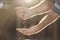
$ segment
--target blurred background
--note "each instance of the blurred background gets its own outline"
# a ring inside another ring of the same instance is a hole
[[[17,5],[17,4],[16,0],[0,0],[0,40],[16,40],[16,35],[17,37],[16,30],[16,20],[17,16],[16,18],[16,12],[14,8],[17,6],[19,6],[21,5]],[[41,32],[35,35],[29,36],[30,37],[27,36],[23,36],[27,38],[33,38],[31,39],[37,38],[39,40],[60,40],[60,17],[58,20],[51,25],[50,25],[45,29]],[[55,0],[46,0],[48,1],[53,4],[54,4]],[[22,40],[23,40],[23,39],[22,38]]]
[[[12,2],[12,0],[0,0],[0,40],[15,40],[15,36],[16,38],[15,34],[16,36],[16,16],[14,8]]]

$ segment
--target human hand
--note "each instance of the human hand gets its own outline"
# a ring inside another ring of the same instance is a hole
[[[20,32],[24,35],[30,36],[33,35],[33,31],[30,30],[32,29],[26,28],[16,28],[16,30]]]

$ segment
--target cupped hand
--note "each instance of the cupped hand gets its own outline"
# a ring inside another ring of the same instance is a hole
[[[33,31],[32,31],[28,28],[16,28],[16,30],[20,32],[24,35],[30,36],[33,35]]]

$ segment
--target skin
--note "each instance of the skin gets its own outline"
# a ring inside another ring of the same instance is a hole
[[[17,30],[25,35],[30,36],[34,34],[38,34],[35,32],[39,31],[41,32],[42,31],[41,29],[48,24],[54,20],[58,17],[60,16],[57,14],[56,15],[54,11],[52,11],[50,12],[49,13],[47,17],[42,23],[37,26],[33,26],[27,29],[28,28],[24,28],[20,29],[22,28],[17,28]],[[48,20],[50,21],[47,21]],[[32,31],[32,29],[33,29],[33,30]],[[41,31],[40,31],[40,30],[41,30]]]
[[[23,33],[23,35],[27,35],[27,36],[30,36],[34,34],[36,34],[42,31],[41,29],[50,23],[58,17],[59,18],[60,15],[59,15],[55,12],[52,10],[52,5],[50,7],[48,5],[45,4],[45,8],[44,5],[42,4],[42,6],[39,6],[40,8],[39,10],[42,10],[42,11],[40,11],[40,13],[43,12],[49,9],[51,9],[51,11],[50,12],[48,12],[48,14],[47,14],[48,16],[46,18],[43,22],[36,26],[33,26],[29,28],[16,28],[17,31],[21,32],[21,33]],[[36,9],[32,11],[34,12]],[[44,10],[42,9],[41,8],[44,8]],[[46,9],[46,8],[48,8]],[[50,20],[48,21],[48,20]],[[38,32],[38,31],[40,31]],[[47,7],[48,6],[48,7]],[[19,8],[18,8],[19,9]],[[19,11],[20,12],[20,11]],[[36,12],[35,13],[36,13]],[[28,17],[28,16],[27,16]],[[40,30],[41,30],[41,31]],[[37,32],[37,33],[36,32]]]

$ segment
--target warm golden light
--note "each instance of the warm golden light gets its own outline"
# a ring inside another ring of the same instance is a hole
[[[30,8],[36,5],[42,1],[43,0],[23,0],[23,3],[21,3],[25,6]]]
[[[23,0],[27,3],[30,3],[34,0]]]
[[[44,0],[23,0],[24,2],[24,6],[29,7],[29,9],[31,9],[35,8],[40,5],[44,2],[46,1]]]
[[[30,9],[33,9],[37,7],[42,4],[42,3],[46,1],[47,0],[21,0],[17,2],[19,3],[17,4],[21,4],[21,5],[26,7]]]

